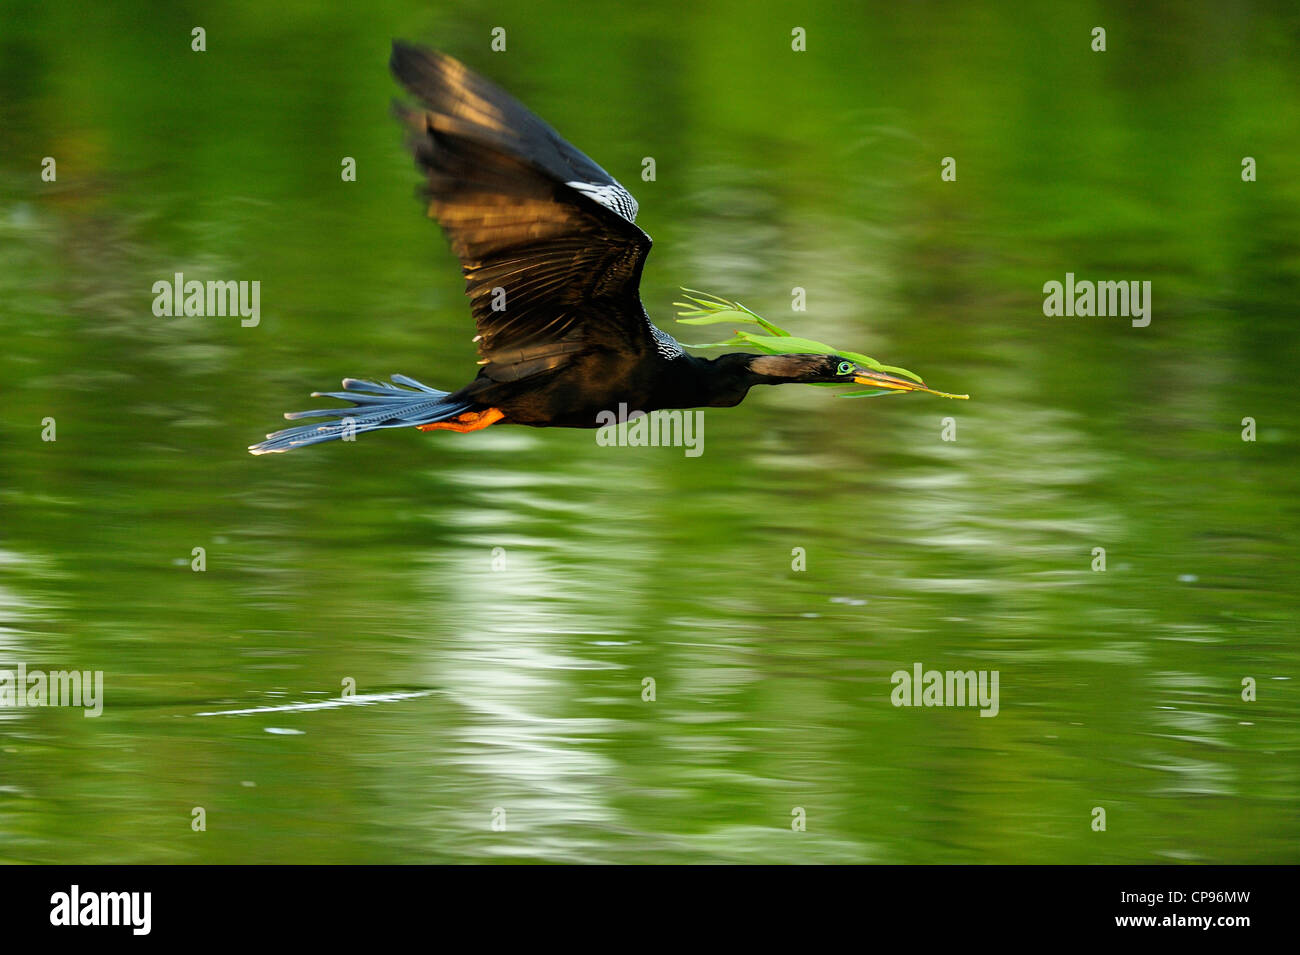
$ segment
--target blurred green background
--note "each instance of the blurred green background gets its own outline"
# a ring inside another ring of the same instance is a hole
[[[1300,19],[1292,3],[884,4],[721,2],[702,4],[373,3],[0,3],[0,372],[0,666],[104,670],[104,711],[0,709],[0,860],[11,862],[839,861],[924,862],[1300,862],[1297,598],[1296,296],[1300,288]],[[633,191],[655,242],[642,288],[651,315],[685,341],[716,341],[718,330],[671,327],[678,285],[736,297],[781,325],[912,369],[969,404],[916,395],[843,402],[826,389],[763,389],[739,408],[705,413],[705,451],[597,447],[593,432],[496,428],[474,435],[396,431],[259,459],[243,449],[343,376],[411,375],[444,388],[473,375],[472,327],[455,260],[413,196],[418,179],[389,113],[391,37],[436,44],[509,88]],[[890,673],[914,665],[1000,671],[1001,713],[892,707]],[[189,278],[261,281],[261,323],[153,316],[151,284],[179,270]],[[1077,277],[1153,282],[1153,319],[1044,318],[1042,284]],[[390,702],[305,711],[292,705],[338,696],[346,679],[362,694],[422,692]],[[42,157],[57,158],[57,183],[40,181]],[[808,312],[791,314],[793,287],[807,289]],[[276,706],[284,710],[217,717],[198,713]],[[489,50],[492,28],[506,28],[507,52]],[[940,181],[942,157],[957,159],[957,181]],[[357,159],[357,182],[340,180],[343,156]],[[1242,157],[1257,160],[1258,182],[1241,181]],[[190,51],[192,27],[205,28],[207,52]],[[1107,52],[1091,51],[1093,27],[1107,29]],[[190,570],[192,548],[206,548],[207,571]],[[793,27],[807,30],[807,52],[791,51]]]

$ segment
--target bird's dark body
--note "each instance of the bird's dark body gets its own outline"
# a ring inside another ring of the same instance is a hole
[[[381,428],[408,427],[472,431],[497,423],[545,427],[595,428],[621,413],[736,405],[754,384],[793,382],[862,382],[861,374],[886,379],[833,355],[761,356],[731,353],[711,360],[688,355],[679,343],[653,325],[640,300],[639,283],[652,240],[635,223],[638,203],[612,177],[513,97],[444,54],[395,41],[390,67],[418,103],[395,106],[408,132],[408,142],[424,178],[428,214],[440,222],[461,265],[478,333],[480,374],[458,392],[442,392],[402,375],[392,375],[394,384],[344,378],[343,391],[324,395],[351,401],[356,409],[317,409],[285,415],[290,418],[332,418],[327,423],[286,428],[249,449],[255,453],[277,452]],[[882,387],[905,389],[910,383],[892,379]]]
[[[483,374],[456,395],[475,402],[478,408],[496,407],[504,413],[504,422],[541,427],[594,428],[610,420],[601,414],[629,412],[698,407],[731,407],[741,402],[752,383],[738,364],[729,358],[710,360],[687,355],[669,361],[652,354],[648,359],[618,352],[593,349],[575,356],[562,371],[543,373],[524,382],[495,382]]]

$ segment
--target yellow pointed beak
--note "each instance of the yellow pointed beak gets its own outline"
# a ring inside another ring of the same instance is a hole
[[[969,400],[970,395],[961,395],[945,393],[931,389],[922,383],[884,373],[859,368],[853,379],[855,383],[884,389],[904,392],[909,391],[920,391],[942,397],[953,399]]]

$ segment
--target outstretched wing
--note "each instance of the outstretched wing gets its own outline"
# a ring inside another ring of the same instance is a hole
[[[444,54],[395,41],[391,64],[394,75],[419,101],[419,107],[397,106],[398,114],[410,129],[410,145],[426,176],[430,215],[441,223],[462,265],[478,331],[477,341],[487,376],[500,381],[514,380],[562,365],[570,355],[593,346],[665,352],[664,335],[650,324],[638,295],[639,278],[652,240],[634,224],[638,204],[621,185],[514,98]]]

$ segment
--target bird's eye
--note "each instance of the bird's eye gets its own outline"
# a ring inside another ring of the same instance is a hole
[[[846,376],[852,373],[854,367],[852,363],[848,361],[843,361],[839,363],[837,370],[837,375]]]

